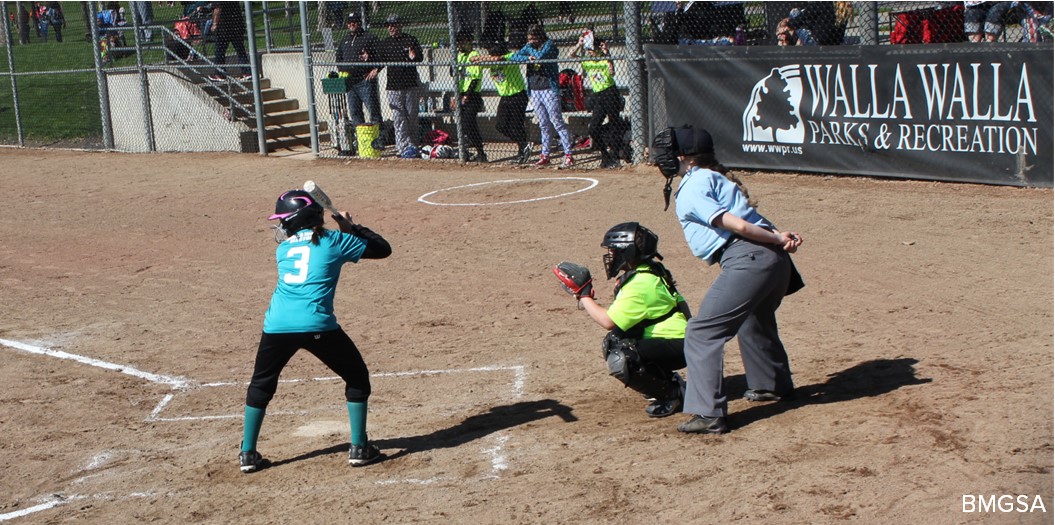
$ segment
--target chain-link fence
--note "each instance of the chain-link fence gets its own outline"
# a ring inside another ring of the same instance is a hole
[[[964,2],[138,2],[3,2],[5,59],[0,71],[0,144],[96,148],[130,151],[266,151],[309,149],[319,156],[449,158],[482,162],[536,163],[544,154],[559,163],[570,151],[577,166],[613,166],[641,159],[648,109],[642,44],[730,46],[926,44],[981,41],[1051,41],[1052,2],[986,2],[966,8]]]

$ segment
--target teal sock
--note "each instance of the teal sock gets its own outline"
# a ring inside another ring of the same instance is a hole
[[[367,444],[366,420],[367,420],[367,402],[347,402],[347,407],[349,416],[351,435],[351,445],[361,446]]]
[[[241,447],[241,451],[245,452],[256,450],[257,441],[265,414],[265,409],[262,409],[246,406],[245,409],[243,438]]]

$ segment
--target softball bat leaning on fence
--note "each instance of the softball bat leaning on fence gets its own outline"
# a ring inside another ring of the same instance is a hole
[[[328,195],[313,181],[309,180],[304,183],[303,189],[311,195],[317,202],[328,210],[334,215],[341,216],[340,212],[337,209]],[[349,214],[349,221],[350,219],[350,212]]]

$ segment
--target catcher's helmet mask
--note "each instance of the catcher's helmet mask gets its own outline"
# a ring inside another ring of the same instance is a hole
[[[322,206],[313,200],[308,192],[301,190],[291,190],[282,194],[276,202],[275,213],[269,216],[268,220],[279,220],[280,228],[287,236],[291,236],[301,230],[315,227],[324,224],[324,211]]]
[[[607,278],[611,279],[623,271],[630,271],[642,262],[654,258],[662,260],[662,256],[658,253],[658,236],[650,230],[636,222],[629,222],[616,225],[607,231],[601,245],[609,250],[603,257],[604,266]]]

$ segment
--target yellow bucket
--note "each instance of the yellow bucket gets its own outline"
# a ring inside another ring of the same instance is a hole
[[[379,124],[371,124],[369,125],[358,125],[356,128],[356,134],[358,147],[359,158],[371,158],[376,159],[381,157],[381,152],[373,147],[373,141],[379,137]]]

